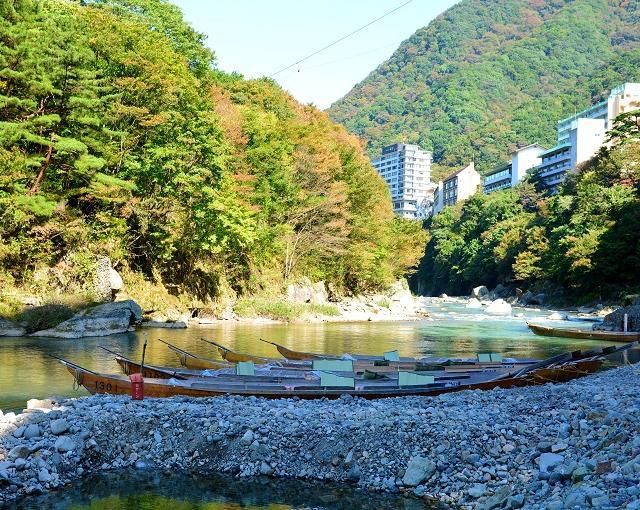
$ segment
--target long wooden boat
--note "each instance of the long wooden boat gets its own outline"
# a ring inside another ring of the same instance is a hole
[[[144,392],[147,397],[169,397],[176,396],[209,397],[228,395],[255,396],[269,398],[287,398],[296,397],[304,399],[337,398],[345,394],[369,399],[404,396],[430,396],[466,390],[488,390],[496,388],[510,388],[569,381],[595,372],[601,365],[602,359],[595,358],[586,360],[568,362],[548,367],[541,368],[521,376],[510,374],[502,374],[497,377],[489,371],[473,373],[466,382],[454,381],[439,381],[426,385],[399,387],[396,381],[370,381],[366,384],[357,384],[353,387],[334,387],[322,386],[316,381],[306,381],[295,384],[284,384],[280,382],[244,381],[241,376],[234,380],[223,380],[215,382],[192,379],[182,381],[173,379],[144,379]],[[127,395],[131,395],[131,382],[126,376],[96,373],[63,360],[78,385],[84,386],[91,394],[101,393]]]
[[[144,389],[147,397],[169,397],[178,395],[200,397],[209,397],[229,394],[270,398],[285,398],[296,397],[305,399],[326,398],[336,398],[346,394],[370,399],[403,396],[429,396],[466,390],[488,390],[496,388],[508,388],[564,382],[591,374],[600,367],[606,355],[635,346],[639,342],[633,342],[622,346],[586,351],[577,351],[552,357],[534,364],[503,373],[486,370],[470,372],[464,380],[443,380],[421,385],[401,386],[394,380],[359,381],[350,387],[322,386],[320,381],[305,381],[290,383],[251,380],[242,376],[216,381],[197,379],[180,380],[174,379],[146,379]],[[57,358],[66,366],[78,385],[84,386],[90,393],[131,394],[131,383],[127,377],[118,375],[97,373],[62,359]]]
[[[251,361],[257,364],[265,364],[276,363],[281,360],[256,356],[244,353],[239,353],[216,342],[202,338],[200,339],[216,347],[221,357],[226,361],[234,363]]]
[[[310,360],[317,359],[322,356],[314,353],[303,352],[291,350],[286,347],[272,341],[267,340],[260,338],[260,340],[271,345],[275,346],[278,351],[284,358],[292,360]],[[323,356],[329,358],[333,358],[336,356]]]
[[[233,366],[231,363],[224,361],[210,359],[197,356],[161,339],[157,340],[163,343],[176,354],[181,365],[182,366],[190,369],[197,370],[218,369]]]
[[[100,346],[104,350],[111,353],[125,375],[130,375],[136,373],[142,373],[144,378],[159,379],[170,379],[174,378],[179,380],[194,379],[231,379],[236,378],[235,371],[231,368],[220,369],[215,371],[165,367],[145,364],[142,368],[141,364],[107,348]],[[307,380],[318,379],[317,373],[310,369],[308,370],[292,369],[280,367],[265,367],[257,366],[254,376],[243,376],[243,380],[252,377],[256,380],[267,381],[285,381],[289,382],[294,379]],[[420,375],[431,375],[436,380],[462,380],[469,377],[469,372],[476,372],[475,368],[468,370],[447,371],[444,366],[439,369],[428,371],[420,371]],[[369,380],[376,379],[398,380],[398,372],[390,372],[384,373],[369,370],[362,372],[333,372],[339,375],[346,376],[352,376],[357,379]],[[494,374],[504,373],[522,368],[523,364],[505,363],[500,366],[489,367],[483,369]]]
[[[381,357],[373,356],[369,357],[356,355],[353,360],[353,367],[356,374],[361,374],[367,370],[371,370],[381,373],[392,373],[402,370],[420,371],[437,370],[443,370],[451,372],[481,371],[487,368],[499,368],[505,366],[517,365],[526,366],[539,361],[534,359],[505,359],[501,362],[480,363],[475,360],[459,358],[455,359],[447,358],[401,358],[401,361],[386,361]],[[218,369],[220,362],[203,357],[183,350],[167,342],[162,341],[176,353],[182,366],[189,369],[195,370]],[[268,365],[283,368],[295,370],[312,370],[312,360],[298,361],[293,361],[285,359],[258,358],[262,360],[269,360]],[[258,363],[258,367],[267,365]],[[328,359],[338,359],[336,356]]]
[[[582,339],[601,340],[617,342],[627,342],[640,340],[640,332],[628,332],[606,331],[583,330],[574,328],[556,328],[548,326],[539,325],[527,322],[527,325],[535,334],[544,336]]]

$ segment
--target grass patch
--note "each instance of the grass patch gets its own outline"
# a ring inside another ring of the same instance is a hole
[[[391,304],[391,300],[388,298],[381,298],[375,303],[379,306],[385,308],[389,308]]]
[[[290,321],[297,319],[307,314],[317,314],[331,316],[336,316],[340,314],[339,310],[335,305],[327,304],[293,303],[283,300],[260,298],[241,298],[236,303],[234,307],[234,311],[238,316],[250,318],[263,317],[275,320]]]

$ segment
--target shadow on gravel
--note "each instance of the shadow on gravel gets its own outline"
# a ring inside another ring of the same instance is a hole
[[[377,510],[381,509],[408,510],[434,510],[442,507],[431,505],[421,500],[405,498],[399,496],[374,494],[343,485],[257,478],[249,480],[239,480],[229,475],[213,474],[207,477],[145,471],[124,470],[90,475],[84,480],[47,495],[29,497],[7,508],[14,510],[127,510],[131,509],[178,510],[229,510],[243,508],[249,510],[267,509],[272,510]]]

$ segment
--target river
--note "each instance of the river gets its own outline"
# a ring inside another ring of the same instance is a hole
[[[213,347],[201,341],[201,337],[215,340],[237,350],[265,356],[279,357],[274,348],[258,339],[269,339],[295,349],[330,354],[354,353],[379,354],[387,350],[398,349],[402,356],[473,356],[479,352],[497,352],[514,357],[544,357],[571,350],[599,346],[599,342],[535,336],[527,329],[525,319],[541,320],[550,314],[549,310],[514,309],[514,317],[490,317],[478,310],[466,309],[464,305],[447,303],[428,306],[434,321],[297,324],[261,324],[225,323],[205,328],[193,328],[182,330],[160,329],[140,329],[136,332],[99,338],[68,340],[23,337],[0,339],[0,409],[7,411],[23,409],[27,399],[51,396],[87,396],[85,389],[73,389],[73,379],[64,367],[50,355],[62,357],[94,371],[118,372],[118,367],[109,354],[97,347],[103,346],[135,359],[141,358],[144,332],[148,335],[147,362],[159,365],[178,366],[177,356],[158,340],[158,337],[197,354],[217,357]]]
[[[9,510],[123,510],[138,509],[171,510],[375,510],[385,509],[408,510],[438,509],[418,499],[405,498],[398,495],[372,494],[347,485],[266,478],[239,480],[229,475],[193,476],[182,473],[168,473],[144,471],[122,470],[91,475],[57,493],[27,498],[18,504],[8,506]]]

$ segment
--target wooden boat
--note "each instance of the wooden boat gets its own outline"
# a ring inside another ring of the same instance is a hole
[[[145,379],[144,384],[145,397],[170,397],[174,396],[211,397],[229,394],[270,398],[287,398],[296,397],[305,399],[326,398],[337,398],[345,394],[369,399],[404,396],[429,396],[466,390],[487,390],[497,388],[509,388],[545,384],[551,382],[563,382],[590,374],[597,370],[602,363],[602,359],[592,359],[558,364],[554,366],[542,368],[518,377],[508,373],[497,377],[489,371],[474,373],[463,383],[459,381],[438,381],[428,385],[399,387],[396,381],[369,381],[365,384],[357,384],[353,387],[322,387],[317,381],[301,382],[297,384],[284,384],[280,382],[248,381],[239,376],[234,380],[222,380],[218,382],[204,381],[200,379],[179,380],[171,379]],[[126,376],[96,373],[63,360],[78,385],[82,385],[92,394],[101,393],[131,395],[131,383]]]
[[[309,360],[318,359],[320,355],[313,353],[301,352],[292,350],[285,347],[277,343],[267,340],[260,338],[260,340],[271,345],[275,346],[278,351],[284,358],[292,360]],[[323,356],[329,358],[333,358],[336,356]]]
[[[489,369],[468,373],[464,380],[442,380],[427,384],[400,387],[397,380],[358,381],[351,387],[322,386],[319,381],[303,381],[290,384],[270,381],[258,381],[242,376],[216,381],[197,379],[182,380],[172,379],[146,379],[144,383],[145,395],[149,397],[169,397],[178,395],[198,397],[210,397],[230,394],[271,398],[284,398],[297,397],[305,399],[324,398],[335,398],[347,394],[368,399],[403,396],[429,396],[458,391],[480,389],[509,388],[569,381],[595,372],[601,365],[606,355],[635,346],[637,341],[620,347],[567,353],[504,373],[493,371]],[[96,373],[62,359],[57,358],[66,366],[78,385],[84,386],[90,393],[131,394],[131,383],[126,376]]]
[[[216,369],[233,366],[231,363],[223,361],[209,359],[197,356],[182,349],[161,339],[157,339],[164,344],[177,355],[181,366],[195,370],[199,370]]]
[[[153,379],[175,379],[179,380],[196,379],[210,380],[234,379],[238,377],[230,368],[214,371],[204,371],[181,368],[171,368],[145,364],[142,369],[143,377]],[[279,382],[291,384],[295,381],[304,381],[318,379],[318,374],[311,370],[300,370],[275,367],[259,368],[254,376],[242,376],[244,380],[252,380],[266,382]],[[332,372],[338,375],[345,376],[352,376],[359,380],[373,380],[377,379],[398,380],[398,372],[392,372],[387,374],[366,370],[360,373],[348,372]],[[129,375],[141,372],[141,364],[106,348],[99,347],[107,352],[111,353],[125,375]],[[445,381],[462,380],[469,377],[468,372],[459,371],[451,372],[442,369],[428,372],[420,372],[421,375],[432,375],[436,381]],[[516,368],[516,364],[504,364],[504,366],[485,368],[495,374],[512,371]]]
[[[603,340],[617,342],[627,342],[640,340],[640,332],[597,331],[589,330],[584,330],[572,328],[557,328],[534,324],[527,322],[527,326],[537,335],[555,337],[598,340]]]
[[[505,366],[517,365],[526,366],[539,361],[534,359],[505,359],[502,363],[498,362],[480,363],[471,359],[431,358],[401,358],[401,361],[386,361],[380,356],[369,356],[355,355],[353,362],[353,367],[356,374],[361,374],[368,369],[381,373],[393,373],[402,370],[421,371],[430,370],[443,370],[451,372],[481,371],[487,368],[499,368]],[[163,342],[175,351],[183,367],[196,370],[217,369],[219,362],[190,353],[164,341]],[[265,358],[257,358],[269,361],[268,365],[295,370],[312,370],[312,360],[298,361],[293,361],[285,359]],[[330,357],[326,359],[341,359],[336,357]],[[319,354],[317,359],[324,359]]]
[[[276,363],[283,360],[276,360],[276,359],[260,357],[234,351],[216,342],[201,338],[201,340],[215,346],[223,359],[231,363],[246,362],[251,361],[257,364],[267,364]]]

